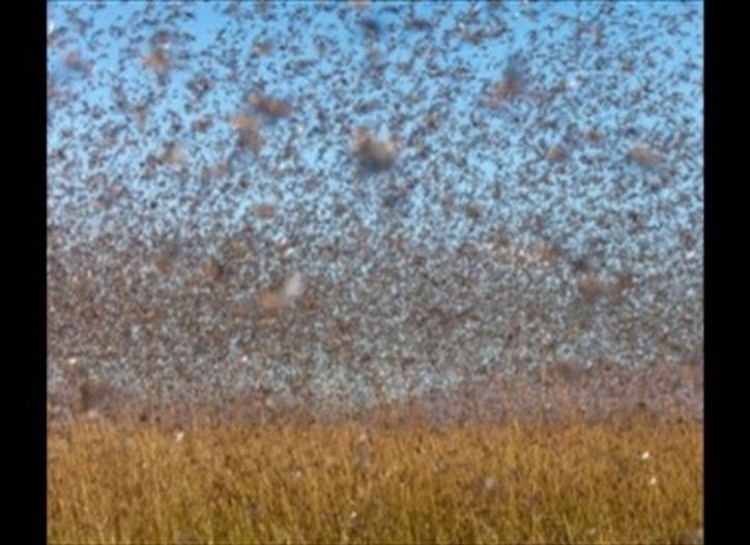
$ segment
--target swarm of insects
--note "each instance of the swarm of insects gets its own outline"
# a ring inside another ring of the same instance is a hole
[[[47,23],[49,391],[76,408],[77,386],[63,362],[74,356],[94,381],[125,397],[214,404],[261,383],[279,399],[305,375],[315,398],[337,392],[343,404],[370,404],[381,386],[389,399],[457,391],[463,376],[506,377],[563,362],[595,368],[601,360],[625,370],[699,360],[702,337],[702,3],[661,3],[594,2],[393,3],[381,2],[50,3]]]

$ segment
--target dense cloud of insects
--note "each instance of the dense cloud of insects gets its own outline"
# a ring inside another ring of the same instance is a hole
[[[702,359],[702,90],[699,4],[551,3],[141,3],[120,4],[50,4],[48,35],[48,181],[49,391],[56,413],[102,407],[113,400],[209,406],[261,394],[273,406],[341,400],[342,406],[367,406],[381,391],[390,400],[449,391],[488,373],[505,376],[558,366],[566,377],[606,367],[632,372],[658,364],[692,364]]]

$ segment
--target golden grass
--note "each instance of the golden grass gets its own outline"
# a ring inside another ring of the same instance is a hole
[[[345,423],[293,423],[256,426],[234,424],[204,425],[185,430],[181,441],[177,430],[145,424],[78,422],[51,429],[48,438],[48,529],[50,543],[662,543],[673,543],[702,526],[702,424],[687,421],[667,422],[637,418],[618,422],[463,424],[440,429],[422,422],[398,425]]]

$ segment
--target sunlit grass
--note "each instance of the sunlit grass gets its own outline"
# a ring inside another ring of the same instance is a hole
[[[393,425],[382,423],[301,424],[295,423],[260,426],[227,424],[178,430],[139,423],[76,422],[49,431],[48,502],[49,540],[58,543],[192,542],[243,543],[671,543],[702,527],[702,425],[690,421],[668,422],[637,418],[610,422],[467,424],[440,428],[418,421]]]

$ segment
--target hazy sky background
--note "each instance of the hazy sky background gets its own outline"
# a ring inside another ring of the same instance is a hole
[[[702,210],[702,157],[681,157],[684,149],[664,150],[676,173],[673,182],[654,196],[631,190],[613,201],[614,176],[644,177],[642,170],[624,165],[629,148],[642,142],[656,146],[677,137],[676,130],[690,131],[691,141],[702,134],[701,70],[684,68],[686,61],[702,66],[702,4],[678,2],[617,2],[610,16],[601,15],[601,2],[505,2],[500,9],[466,2],[400,4],[387,2],[359,10],[346,3],[329,3],[327,12],[316,2],[269,2],[271,19],[260,17],[251,3],[240,3],[235,14],[230,3],[175,3],[190,19],[171,19],[168,6],[107,1],[97,10],[84,3],[50,2],[49,75],[55,86],[72,96],[63,109],[50,104],[49,149],[60,147],[64,130],[73,132],[65,152],[81,161],[63,182],[50,178],[50,215],[53,222],[67,209],[60,190],[102,172],[120,179],[135,200],[160,203],[149,219],[166,229],[185,224],[190,214],[177,204],[184,193],[200,194],[199,170],[227,159],[235,136],[229,119],[245,106],[247,92],[260,89],[270,96],[287,98],[293,105],[293,116],[270,127],[262,157],[280,172],[271,180],[249,159],[233,177],[248,176],[258,185],[251,191],[216,195],[206,192],[190,223],[195,229],[238,226],[252,202],[272,200],[289,209],[303,202],[324,215],[334,194],[356,208],[364,221],[378,231],[384,225],[377,208],[352,196],[354,164],[348,157],[353,127],[366,127],[406,142],[430,109],[444,118],[440,131],[423,139],[434,151],[428,162],[417,158],[408,145],[396,171],[367,184],[384,186],[396,178],[421,178],[425,187],[436,174],[458,195],[484,202],[498,181],[505,197],[493,203],[491,215],[521,234],[524,219],[541,212],[566,231],[565,246],[585,245],[597,231],[585,216],[573,231],[563,226],[577,210],[594,220],[591,208],[606,204],[615,214],[636,209],[650,225],[659,227],[659,247],[669,244],[678,228],[695,228],[688,214]],[[518,104],[513,116],[478,108],[485,86],[498,80],[513,54],[524,58],[532,88],[566,85],[565,97],[550,104],[543,119],[559,123],[559,129],[544,130],[533,104]],[[563,167],[555,170],[536,156],[546,146],[562,144],[568,124],[605,133],[608,160],[589,168],[576,160],[577,148]],[[162,16],[164,29],[178,33],[167,47],[178,59],[163,88],[142,61],[159,26],[147,29],[138,22]],[[143,133],[131,122],[120,128],[133,145],[105,146],[100,129],[128,121],[113,105],[115,87],[133,104],[153,93]],[[186,150],[187,165],[184,183],[168,171],[147,177],[137,167],[144,158],[174,140]],[[408,222],[413,237],[420,238],[435,230],[432,194],[419,186],[411,198]],[[76,235],[93,226],[117,232],[128,225],[119,207],[103,213],[90,208],[64,222]],[[207,78],[212,84],[194,115],[186,110],[193,100],[185,83],[194,78]],[[505,26],[509,30],[476,46],[462,37],[462,25],[474,31]],[[292,132],[300,155],[301,173],[278,154]],[[604,47],[595,48],[593,32],[576,33],[576,24],[558,22],[561,16],[603,30]],[[378,48],[384,68],[382,81],[369,77],[368,48]],[[92,69],[88,77],[65,66],[64,54],[75,51]],[[458,217],[453,225],[440,225],[440,234],[464,238],[472,226]],[[438,23],[430,32],[404,28],[405,14]],[[206,134],[195,134],[189,122],[205,114],[215,122]],[[312,200],[298,188],[312,174],[323,178]],[[383,28],[379,39],[368,39],[360,20],[370,18]],[[88,27],[78,35],[65,10],[75,6]],[[666,215],[657,213],[658,204],[674,202],[682,194],[687,201]],[[253,58],[253,45],[264,42],[272,43],[272,55]],[[323,133],[317,115],[321,111],[329,113],[331,129]],[[459,18],[475,11],[477,28],[462,24]],[[623,100],[645,85],[649,87],[639,102]],[[553,178],[540,189],[534,182],[551,170]],[[621,70],[628,58],[635,63],[632,75]],[[690,10],[698,11],[691,23],[679,22]],[[325,50],[316,50],[316,39],[327,42]],[[669,33],[672,16],[680,34]],[[529,32],[537,33],[536,45],[530,47]],[[398,63],[408,63],[409,71],[401,74]],[[99,158],[94,168],[87,167],[92,155]],[[174,119],[182,126],[167,130]],[[298,10],[311,18],[303,22]],[[53,161],[49,174],[58,173]],[[586,183],[595,176],[601,183]],[[476,118],[487,126],[474,126]]]

